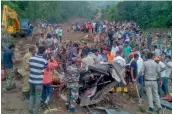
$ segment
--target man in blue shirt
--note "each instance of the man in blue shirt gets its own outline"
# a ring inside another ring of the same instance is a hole
[[[86,42],[84,44],[84,48],[82,50],[81,54],[89,55],[87,54],[91,51]]]
[[[72,58],[77,56],[78,52],[78,48],[77,50],[78,46],[78,44],[74,43],[73,46],[69,51],[67,55],[68,65],[71,65],[72,63]]]
[[[16,83],[12,83],[14,82],[12,81],[14,76],[13,65],[15,61],[14,54],[15,45],[11,44],[8,49],[4,52],[3,57],[3,66],[5,70],[6,76],[6,85],[5,89],[8,90],[10,90],[14,88],[15,84]]]
[[[128,30],[127,28],[123,36],[125,41],[128,41],[129,43],[131,35],[128,31]]]
[[[131,68],[131,75],[132,81],[135,79],[138,73],[137,70],[138,70],[137,61],[139,57],[140,56],[136,53],[135,55],[134,53],[134,61],[133,59],[130,66]]]

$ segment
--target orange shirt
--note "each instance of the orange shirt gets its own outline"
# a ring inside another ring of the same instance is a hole
[[[51,75],[51,71],[59,66],[57,61],[53,60],[52,62],[48,61],[48,69],[47,67],[44,71],[43,82],[43,84],[48,84],[52,82],[53,80],[53,76]]]
[[[109,62],[113,61],[114,57],[112,54],[107,54],[108,59],[108,63]]]
[[[43,80],[43,84],[48,84],[52,82],[53,80],[53,78],[51,74],[51,70],[47,69],[45,69],[44,72]]]
[[[131,52],[129,55],[130,58],[133,58],[135,53],[137,52]]]

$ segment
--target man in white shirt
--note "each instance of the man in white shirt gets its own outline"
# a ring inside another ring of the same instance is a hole
[[[168,89],[167,91],[168,87],[168,79],[165,73],[166,67],[166,65],[161,61],[159,61],[159,65],[161,70],[162,84],[162,86],[159,86],[159,93],[161,97],[161,91],[163,91],[165,95],[165,97],[168,93]]]
[[[45,25],[43,22],[41,26],[43,31],[44,31]]]
[[[113,61],[118,63],[123,67],[127,66],[126,65],[126,63],[125,59],[120,56],[121,55],[120,51],[117,51],[116,54],[116,56]]]
[[[63,31],[62,27],[60,27],[58,32],[58,36],[61,44],[62,39]]]
[[[88,67],[91,65],[95,64],[95,60],[94,55],[95,54],[89,53],[87,56],[83,54],[82,56],[81,63],[82,68],[82,72],[84,72],[88,71]]]
[[[95,32],[95,28],[96,24],[95,22],[92,22],[93,32]]]
[[[116,52],[119,51],[119,43],[114,43],[114,45],[111,50],[112,55],[115,57],[116,56]]]
[[[156,45],[155,48],[154,55],[160,58],[161,54],[160,48],[159,50]]]
[[[57,39],[58,39],[59,27],[57,27],[55,31]]]
[[[140,89],[139,94],[140,92],[140,97],[141,99],[144,93],[144,75],[143,74],[139,77],[138,82],[140,86]],[[135,52],[139,55],[139,57],[137,61],[137,72],[138,74],[141,70],[142,66],[144,63],[143,58],[142,60],[141,55],[139,51]],[[134,58],[130,61],[130,65],[131,63],[134,59]]]
[[[165,94],[168,95],[169,91],[168,90],[168,81],[172,73],[172,64],[171,57],[170,56],[166,56],[165,58],[165,62],[164,63],[166,67],[166,70],[162,72],[164,72],[164,77],[162,77],[163,85],[162,83],[162,88]],[[162,74],[162,76],[163,76],[163,75]]]
[[[39,39],[39,46],[43,46],[45,42],[44,34],[42,33]]]
[[[167,77],[168,77],[169,79],[172,74],[172,65],[171,56],[166,56],[165,59],[165,64],[167,68],[166,67],[166,72],[165,72]]]
[[[102,56],[101,54],[100,56],[98,49],[94,51],[96,52],[94,53],[96,58],[96,63],[99,63],[104,61],[103,57]]]

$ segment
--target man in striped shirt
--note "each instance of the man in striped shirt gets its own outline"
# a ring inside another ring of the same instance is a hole
[[[30,93],[29,110],[29,114],[33,114],[33,109],[35,104],[35,114],[39,114],[39,109],[41,101],[42,90],[43,78],[43,74],[44,70],[47,66],[48,64],[47,59],[46,61],[43,57],[43,53],[45,52],[45,47],[39,47],[38,50],[38,54],[35,56],[31,57],[29,61],[30,73],[29,79],[30,89]]]

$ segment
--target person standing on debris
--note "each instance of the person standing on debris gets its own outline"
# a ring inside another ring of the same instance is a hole
[[[138,82],[140,86],[140,94],[139,92],[140,96],[141,99],[144,93],[144,75],[142,74],[143,75],[139,77]],[[139,57],[137,61],[137,73],[139,73],[143,64],[144,61],[143,60],[141,57],[141,56],[140,52],[136,52],[139,56]],[[134,58],[130,61],[132,62],[134,59]],[[130,62],[130,64],[131,64],[131,63]]]
[[[137,73],[138,70],[137,61],[139,57],[139,56],[136,52],[134,55],[134,60],[132,60],[130,67],[131,67],[130,71],[132,80],[132,83],[136,77],[138,72]]]
[[[113,44],[115,45],[112,46],[111,52],[115,58],[116,55],[116,52],[121,50],[119,48],[119,43],[117,42]]]
[[[168,89],[167,91],[168,87],[168,84],[167,86],[168,82],[168,79],[166,75],[166,66],[164,62],[160,61],[159,62],[158,64],[160,65],[161,73],[162,81],[162,85],[159,85],[159,91],[158,89],[160,97],[162,94],[161,95],[162,91],[163,91],[166,97],[168,93]]]
[[[7,90],[11,90],[11,89],[15,88],[15,83],[13,81],[14,75],[14,71],[13,66],[15,62],[14,52],[15,48],[15,45],[11,44],[7,50],[6,49],[3,55],[3,65],[6,75],[6,85],[5,89]]]
[[[58,38],[59,34],[58,36],[59,32],[59,27],[57,27],[55,31],[57,40],[58,40],[59,36]]]
[[[160,71],[161,71],[159,66],[153,59],[153,55],[154,57],[153,53],[148,52],[150,53],[147,54],[147,58],[148,60],[144,62],[144,64],[142,66],[141,70],[137,76],[134,81],[136,81],[139,77],[140,76],[144,73],[145,79],[145,85],[146,93],[148,98],[149,108],[148,107],[147,112],[151,113],[154,111],[153,98],[158,108],[157,112],[161,112],[162,107],[161,107],[159,94],[158,93],[158,86],[157,79],[159,75],[160,81],[162,83],[161,75]]]
[[[54,45],[57,45],[58,43],[58,41],[56,37],[56,34],[53,34],[52,36],[53,42],[54,40]]]
[[[150,32],[147,38],[147,47],[150,51],[151,50],[152,40],[152,34]]]
[[[162,56],[161,55],[161,53],[160,49],[157,48],[157,46],[154,46],[155,50],[154,51],[154,55],[158,57]]]
[[[44,34],[42,32],[41,35],[39,39],[39,46],[43,46],[45,42]]]
[[[113,54],[111,53],[111,49],[109,47],[107,50],[107,56],[108,62],[112,62],[114,58]]]
[[[109,43],[108,43],[111,48],[113,44],[113,34],[114,34],[112,30],[112,28],[110,28],[108,32],[108,38],[109,42],[108,40]]]
[[[79,82],[81,67],[80,68],[80,63],[75,56],[73,59],[72,57],[72,65],[68,66],[67,69],[67,86],[68,90],[67,95],[66,107],[68,110],[68,111],[73,113],[76,112],[76,106],[77,102],[76,104],[79,95],[78,90],[79,92]]]
[[[172,56],[172,41],[170,36],[168,36],[168,40],[166,42],[166,47],[163,51],[166,55],[171,56]]]
[[[124,57],[127,63],[129,62],[129,54],[131,53],[132,49],[129,45],[129,42],[125,42],[125,46],[123,48]]]
[[[62,51],[60,60],[62,64],[63,72],[66,73],[66,66],[67,56],[66,49],[64,48],[62,48]]]
[[[72,64],[72,59],[73,57],[77,57],[78,51],[77,47],[78,49],[78,44],[74,43],[72,48],[68,51],[67,58],[68,62],[67,60],[69,66],[70,65]]]
[[[167,92],[168,93],[169,93],[168,86],[168,81],[169,79],[172,80],[172,76],[171,78],[172,74],[172,61],[171,56],[166,56],[165,58],[165,62],[164,62],[166,66],[165,77],[166,75],[166,80],[165,81],[167,82],[163,82],[167,85],[165,85]]]
[[[88,25],[89,33],[93,33],[92,32],[93,27],[91,22],[89,22]]]
[[[84,48],[82,50],[81,54],[85,53],[83,54],[87,55],[89,55],[87,54],[91,51],[86,42],[84,44]]]
[[[62,40],[62,36],[63,32],[62,27],[60,27],[59,30],[58,34],[60,42],[60,44]]]
[[[46,48],[52,48],[54,44],[54,42],[52,38],[52,35],[48,33],[47,35],[47,39],[45,40]]]
[[[127,27],[123,36],[124,37],[124,41],[128,41],[129,43],[130,39],[131,33],[130,35],[129,31]]]
[[[23,60],[22,77],[23,75],[24,79],[22,90],[24,98],[24,100],[29,100],[29,82],[28,84],[29,76],[29,72],[30,74],[29,69],[29,64],[28,64],[31,57],[34,56],[35,56],[36,50],[34,46],[32,47],[30,47],[28,53],[25,54]]]
[[[96,23],[94,22],[92,22],[93,29],[93,33],[97,32],[96,31]]]
[[[158,42],[157,44],[158,50],[159,48],[162,53],[163,43],[163,34],[162,33],[158,35]]]
[[[101,54],[100,54],[98,49],[96,49],[94,55],[95,53],[96,61],[95,59],[96,63],[100,64],[98,63],[103,62],[104,62],[104,60]]]
[[[52,72],[56,67],[57,69],[57,64],[53,57],[51,57],[48,61],[48,65],[46,69],[44,70],[43,81],[43,85],[42,98],[42,102],[45,102],[43,103],[48,104],[52,97],[53,89],[52,85],[53,79]]]
[[[126,65],[125,59],[121,57],[121,55],[120,51],[117,51],[116,54],[116,56],[113,60],[113,61],[118,63],[123,67],[127,66]]]
[[[98,38],[97,42],[100,43],[101,37],[103,27],[104,26],[100,24],[100,23],[99,21],[98,27],[98,31],[96,32],[98,32],[97,36],[98,34]]]
[[[43,23],[41,25],[43,33],[45,30],[45,23]]]
[[[43,54],[45,51],[45,47],[39,47],[38,49],[38,53],[37,55],[30,58],[29,63],[30,74],[29,78],[30,92],[29,110],[29,114],[33,114],[33,109],[35,109],[35,113],[35,114],[39,114],[39,110],[42,96],[42,92],[43,76],[44,70],[48,65],[48,61],[43,58]],[[35,105],[35,108],[34,107]]]
[[[95,49],[91,50],[93,51],[91,52],[87,55],[83,54],[81,56],[82,60],[81,58],[82,69],[82,73],[84,73],[88,71],[88,67],[91,65],[95,64],[96,57],[92,52],[95,52]]]

